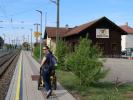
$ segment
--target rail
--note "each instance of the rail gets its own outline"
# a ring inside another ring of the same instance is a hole
[[[0,58],[0,78],[6,70],[15,58],[19,53],[21,51],[16,50],[12,52],[11,52],[8,54],[4,55],[1,57]]]

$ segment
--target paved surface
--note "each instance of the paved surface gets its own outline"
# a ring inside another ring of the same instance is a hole
[[[133,82],[133,60],[124,59],[114,58],[107,58],[105,64],[104,62],[104,67],[108,69],[109,67],[110,70],[106,78],[104,79],[107,81],[112,81],[110,82],[114,81],[119,80],[117,81],[124,82]]]
[[[10,85],[10,90],[9,88],[8,93],[5,100],[46,100],[46,93],[44,89],[39,91],[37,88],[37,81],[32,81],[32,80],[31,76],[33,75],[37,75],[39,74],[39,70],[40,66],[31,56],[31,53],[30,52],[22,51],[16,67],[16,68],[12,81]],[[73,96],[58,83],[57,84],[57,90],[54,90],[52,96],[48,99],[53,100],[76,100]]]

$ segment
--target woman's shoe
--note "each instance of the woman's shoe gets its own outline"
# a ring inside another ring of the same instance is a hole
[[[47,97],[48,99],[51,94],[53,92],[50,90],[48,90],[46,98]]]

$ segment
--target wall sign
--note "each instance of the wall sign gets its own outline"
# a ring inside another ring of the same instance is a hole
[[[109,38],[109,29],[96,29],[96,38]]]

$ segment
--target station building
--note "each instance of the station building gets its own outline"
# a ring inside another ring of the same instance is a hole
[[[98,45],[102,50],[105,57],[119,57],[121,54],[121,36],[123,35],[127,35],[127,32],[120,27],[118,26],[113,22],[107,18],[105,17],[103,17],[96,20],[74,27],[70,28],[68,26],[59,28],[58,32],[60,36],[61,37],[65,39],[68,44],[68,46],[72,49],[79,41],[80,37],[84,37],[88,36],[88,39],[92,40],[92,44],[94,45]],[[56,44],[56,31],[57,31],[56,27],[46,27],[45,32],[44,38],[47,42],[47,45],[51,47],[51,48],[55,48]]]

